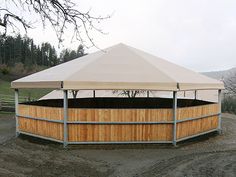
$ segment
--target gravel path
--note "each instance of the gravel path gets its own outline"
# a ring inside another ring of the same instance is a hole
[[[223,135],[216,135],[206,136],[182,143],[176,149],[170,145],[166,146],[156,145],[129,145],[105,146],[71,146],[64,150],[61,145],[23,136],[19,138],[14,138],[15,122],[13,118],[8,116],[0,117],[0,176],[21,177],[43,177],[47,176],[68,177],[126,177],[141,177],[164,176],[171,177],[175,176],[179,177],[186,176],[221,176],[230,177],[236,176],[236,115],[223,114]]]

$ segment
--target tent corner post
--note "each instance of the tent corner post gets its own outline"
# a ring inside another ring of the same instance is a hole
[[[68,90],[65,90],[63,91],[64,93],[63,108],[64,110],[64,118],[63,122],[64,126],[64,132],[63,145],[64,149],[67,145],[68,143],[68,136],[67,127],[68,111]]]
[[[18,114],[19,110],[18,112],[19,98],[19,90],[17,89],[15,89],[15,112],[16,126],[16,137],[18,137],[20,133],[19,132],[19,125],[18,118]]]
[[[221,134],[222,134],[222,125],[221,112],[222,112],[221,107],[221,100],[222,92],[220,88],[218,91],[218,105],[219,109],[218,122],[218,133]]]
[[[173,91],[173,145],[176,146],[177,141],[176,136],[177,138],[176,134],[177,130],[177,119],[176,121],[177,117],[177,91]]]

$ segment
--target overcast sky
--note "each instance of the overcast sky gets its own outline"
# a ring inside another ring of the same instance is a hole
[[[92,34],[95,39],[95,43],[102,49],[121,42],[132,46],[166,59],[177,64],[187,67],[196,71],[207,71],[228,69],[236,66],[236,0],[98,0],[74,0],[78,5],[79,9],[85,10],[92,8],[93,14],[102,15],[106,15],[114,12],[112,18],[102,23],[101,27],[104,31],[109,33],[108,35]],[[37,42],[48,41],[57,47],[57,40],[55,35],[52,30],[47,29],[43,31],[40,27],[29,31],[29,36],[33,37]],[[78,44],[67,39],[64,44],[65,47],[69,47],[76,48]],[[96,47],[88,51],[91,52],[97,50]]]

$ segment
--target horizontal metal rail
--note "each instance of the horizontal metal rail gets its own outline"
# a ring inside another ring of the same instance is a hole
[[[114,141],[110,142],[108,141],[106,142],[103,141],[99,142],[69,142],[66,144],[153,144],[164,143],[162,144],[172,143],[172,141],[122,141],[118,142]],[[52,138],[42,136],[26,132],[22,131],[19,131],[20,134],[22,134],[35,137],[38,138],[39,138],[52,141],[60,143],[63,143],[63,141]]]
[[[127,124],[131,125],[129,124],[172,124],[175,122],[173,121],[160,121],[154,122],[156,121],[150,122],[106,122],[90,121],[67,121],[68,124],[102,124],[106,125],[117,124],[123,125]],[[44,121],[51,122],[59,123],[63,123],[63,120],[58,120],[43,118],[39,118],[28,116],[21,115],[17,115],[18,117],[22,117],[31,119]],[[177,123],[179,123],[187,121],[196,120],[209,117],[215,116],[219,116],[221,114],[219,113],[215,114],[206,115],[194,118],[188,118],[180,120],[177,120]]]
[[[218,131],[218,129],[214,129],[207,131],[197,134],[189,136],[175,140],[178,142],[186,140],[192,138],[206,134],[216,131]]]
[[[104,125],[119,124],[125,125],[126,123],[127,125],[134,124],[171,124],[174,122],[172,121],[168,121],[162,122],[164,121],[158,122],[99,122],[95,121],[97,122],[93,121],[67,121],[68,124],[96,124],[100,125],[100,124]]]
[[[177,123],[179,123],[187,121],[196,120],[209,117],[216,116],[218,116],[222,113],[217,113],[215,114],[211,114],[197,117],[193,118],[189,118],[178,120],[177,119]]]
[[[59,123],[63,123],[63,120],[58,120],[43,118],[38,118],[29,116],[17,115],[15,116],[20,117],[31,119],[43,121],[52,122]]]
[[[138,143],[143,144],[141,143],[149,144],[168,143],[172,143],[172,141],[126,141],[116,142],[112,141],[114,142],[68,142],[68,144],[140,144]],[[39,135],[34,134],[22,131],[19,131],[20,134],[22,134],[39,138],[56,142],[61,143],[63,143],[63,141],[52,138],[46,137]],[[216,132],[217,130],[218,129],[213,129],[208,131],[207,131],[194,135],[182,138],[176,140],[176,142],[184,141],[185,140],[199,136],[213,132]]]
[[[52,141],[60,143],[63,143],[63,141],[48,137],[46,137],[39,135],[34,134],[22,131],[19,130],[18,133],[26,135],[31,136],[38,138],[39,138]]]
[[[110,141],[112,142],[106,141],[108,142],[104,141],[106,142],[100,141],[102,142],[68,142],[68,144],[153,144],[164,143],[162,144],[172,143],[172,141],[116,141],[118,142],[114,141]]]
[[[110,142],[69,142],[66,144],[150,144],[167,143],[174,143],[171,141],[119,141],[116,142],[114,141]],[[19,130],[18,133],[43,139],[52,141],[54,142],[63,143],[63,141],[61,140],[56,139],[48,137],[46,137],[39,135],[34,134],[22,131]],[[196,137],[210,133],[218,131],[218,129],[213,129],[208,131],[207,131],[197,134],[190,136],[189,136],[182,138],[176,140],[176,142],[179,142]]]

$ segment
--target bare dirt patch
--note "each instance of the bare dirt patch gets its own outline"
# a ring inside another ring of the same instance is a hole
[[[21,136],[15,139],[15,121],[12,115],[0,115],[0,176],[21,177],[43,177],[47,176],[70,177],[104,177],[108,176],[115,177],[130,177],[134,176],[138,177],[145,176],[198,176],[236,176],[236,116],[229,114],[223,114],[223,135],[217,135],[213,134],[181,143],[176,149],[171,146],[155,145],[146,145],[92,146],[71,146],[64,150],[60,144],[56,144],[25,136]]]

